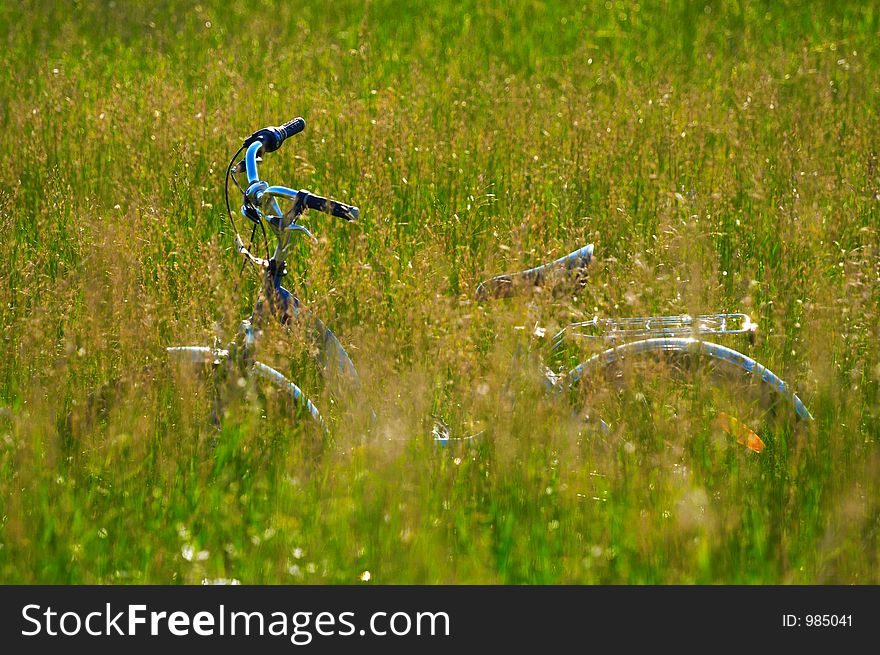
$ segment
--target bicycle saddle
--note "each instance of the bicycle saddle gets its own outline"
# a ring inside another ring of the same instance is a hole
[[[576,275],[586,268],[592,259],[594,250],[594,244],[589,244],[569,254],[546,264],[515,273],[500,275],[484,281],[476,289],[476,300],[481,301],[497,298],[506,298],[518,291],[537,286],[541,286],[550,278],[565,275]]]

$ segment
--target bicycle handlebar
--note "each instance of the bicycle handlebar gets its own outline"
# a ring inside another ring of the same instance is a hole
[[[286,139],[299,133],[305,128],[305,120],[298,117],[279,127],[271,126],[257,131],[245,140],[243,147],[247,148],[245,159],[236,168],[241,171],[243,162],[250,188],[246,193],[249,197],[253,188],[256,199],[264,192],[274,192],[269,194],[292,198],[296,197],[305,207],[326,213],[348,221],[356,221],[359,217],[359,208],[305,191],[296,192],[285,187],[268,187],[265,182],[260,182],[257,166],[259,155],[265,152],[272,152],[278,149]],[[253,186],[259,182],[262,188]]]
[[[248,147],[252,144],[258,141],[262,143],[262,152],[273,152],[279,149],[285,140],[303,131],[305,127],[305,122],[303,118],[297,117],[279,127],[273,126],[266,127],[253,133],[243,142],[243,147]]]

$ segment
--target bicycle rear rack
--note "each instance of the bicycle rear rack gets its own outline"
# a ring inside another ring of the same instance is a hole
[[[611,318],[602,319],[595,317],[589,320],[568,325],[557,333],[552,339],[552,351],[558,351],[567,336],[594,341],[599,341],[613,345],[640,338],[681,337],[695,337],[699,335],[715,335],[748,334],[752,341],[757,330],[757,324],[753,323],[748,315],[740,313],[699,315],[695,317],[689,315]]]

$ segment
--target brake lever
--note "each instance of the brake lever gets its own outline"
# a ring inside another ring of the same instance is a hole
[[[318,245],[318,240],[308,229],[301,225],[297,224],[293,224],[285,228],[289,230],[294,230],[303,232],[311,241],[313,245]]]
[[[305,226],[295,223],[293,223],[284,228],[281,227],[284,219],[280,216],[271,214],[265,217],[273,228],[297,231],[302,232],[309,239],[310,239],[313,245],[318,245],[318,240]]]

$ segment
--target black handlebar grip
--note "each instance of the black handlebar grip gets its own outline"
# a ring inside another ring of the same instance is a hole
[[[261,141],[263,152],[269,153],[278,150],[286,139],[295,135],[303,131],[305,127],[305,122],[303,118],[298,117],[279,127],[274,126],[263,128],[255,132],[244,141],[243,147],[248,147],[253,143],[257,141]]]
[[[328,201],[331,205],[331,215],[341,218],[347,221],[356,221],[359,217],[359,211],[358,207],[349,205],[330,200]]]
[[[301,132],[305,129],[305,120],[301,117],[297,117],[286,123],[279,128],[281,133],[282,133],[283,139],[289,138]]]
[[[324,212],[348,221],[356,221],[359,217],[359,210],[357,207],[348,205],[334,200],[309,193],[306,199],[306,206],[310,209]]]

